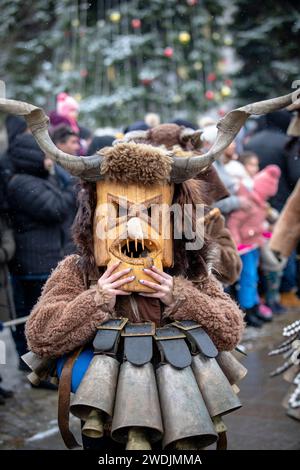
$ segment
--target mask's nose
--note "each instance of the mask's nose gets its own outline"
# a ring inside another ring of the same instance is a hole
[[[127,223],[127,233],[129,238],[133,240],[143,240],[144,238],[143,230],[141,221],[139,217],[132,217]]]

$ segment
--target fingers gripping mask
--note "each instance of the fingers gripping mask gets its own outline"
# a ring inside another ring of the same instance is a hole
[[[94,218],[94,252],[97,266],[109,266],[119,261],[121,262],[116,271],[131,267],[135,280],[123,286],[124,290],[134,292],[153,291],[140,283],[139,279],[147,279],[153,282],[153,278],[146,275],[142,270],[153,265],[160,269],[172,266],[173,260],[173,233],[169,210],[172,203],[173,193],[173,184],[161,184],[144,185],[133,183],[129,184],[107,181],[99,181],[97,185],[97,205]]]

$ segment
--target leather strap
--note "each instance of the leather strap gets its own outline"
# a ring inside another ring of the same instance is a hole
[[[227,450],[227,436],[226,431],[225,431],[218,434],[219,437],[217,443],[216,450]]]
[[[96,354],[102,353],[104,352],[108,354],[109,353],[116,355],[118,345],[120,337],[121,332],[127,322],[127,318],[117,318],[115,319],[111,319],[104,322],[98,327],[98,331],[94,339],[93,344],[94,350]]]
[[[174,367],[181,369],[191,365],[192,359],[191,354],[187,345],[185,341],[185,335],[173,326],[165,326],[156,330],[155,338],[159,349],[161,354],[162,361],[166,361]]]
[[[122,337],[124,337],[124,355],[127,360],[133,364],[139,366],[143,365],[151,361],[153,354],[153,337],[155,333],[155,322],[146,322],[144,323],[130,323],[126,324],[125,328],[122,333]]]
[[[188,320],[182,321],[177,321],[173,323],[175,327],[183,331],[191,344],[193,353],[197,353],[199,351],[205,355],[206,357],[213,358],[218,355],[218,351],[213,342],[207,333],[194,321]]]
[[[63,368],[60,379],[59,383],[58,394],[58,426],[63,440],[65,444],[68,449],[73,449],[81,446],[77,441],[74,436],[69,427],[69,415],[70,401],[71,387],[72,371],[74,363],[82,350],[82,347],[70,355],[67,360]]]

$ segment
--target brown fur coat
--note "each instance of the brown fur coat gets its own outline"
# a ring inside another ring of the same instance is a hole
[[[107,298],[94,286],[86,290],[84,279],[77,255],[72,255],[65,258],[54,271],[44,286],[41,297],[34,308],[26,325],[26,335],[29,348],[38,355],[45,357],[57,357],[87,343],[92,340],[97,330],[97,325],[112,315],[120,315],[122,311],[122,298],[118,296],[115,311],[110,315],[106,310]],[[207,332],[211,337],[219,350],[232,350],[240,341],[244,326],[241,312],[237,306],[223,290],[217,280],[211,275],[197,285],[182,277],[174,277],[174,303],[164,309],[162,313],[161,324],[167,319],[167,321],[189,319],[197,321]],[[127,317],[131,317],[130,310]]]

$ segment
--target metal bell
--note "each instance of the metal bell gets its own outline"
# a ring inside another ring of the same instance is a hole
[[[136,366],[127,361],[121,365],[118,383],[115,407],[112,424],[112,438],[121,443],[127,443],[127,448],[132,450],[142,449],[147,451],[151,442],[156,442],[162,438],[163,430],[161,414],[157,388],[153,366],[150,362],[140,366]],[[139,428],[139,432],[133,431]]]
[[[83,427],[82,428],[82,434],[83,434],[88,437],[93,438],[99,438],[103,436],[104,432],[104,421],[102,412],[96,409],[92,409],[90,412],[88,417]]]
[[[119,366],[119,362],[112,357],[104,355],[95,355],[92,360],[74,396],[70,409],[71,413],[82,420],[86,421],[83,430],[83,434],[94,438],[103,436],[103,423],[107,416],[112,416],[114,403]]]
[[[163,447],[171,447],[179,449],[198,449],[206,447],[216,441],[218,437],[193,373],[191,367],[187,367],[182,369],[177,369],[170,365],[166,364],[161,366],[157,370],[157,378],[164,425]]]
[[[234,392],[229,382],[215,359],[206,357],[202,354],[194,355],[192,362],[192,368],[198,385],[208,410],[211,417],[213,417],[231,412],[241,407],[241,404],[237,396]]]
[[[31,351],[27,352],[29,353],[24,354],[21,358],[27,365],[32,371],[27,377],[31,384],[37,386],[40,384],[41,380],[47,380],[49,376],[53,371],[55,369],[56,363],[54,359],[46,358],[41,357]]]
[[[45,375],[45,371],[51,372],[54,368],[56,363],[55,359],[48,358],[44,358],[39,356],[30,350],[28,353],[24,354],[21,358],[26,364],[30,369],[38,375],[43,375],[43,379]]]
[[[239,362],[231,352],[225,351],[221,351],[216,358],[216,359],[220,367],[231,385],[235,384],[241,380],[245,377],[247,373],[247,369]]]

